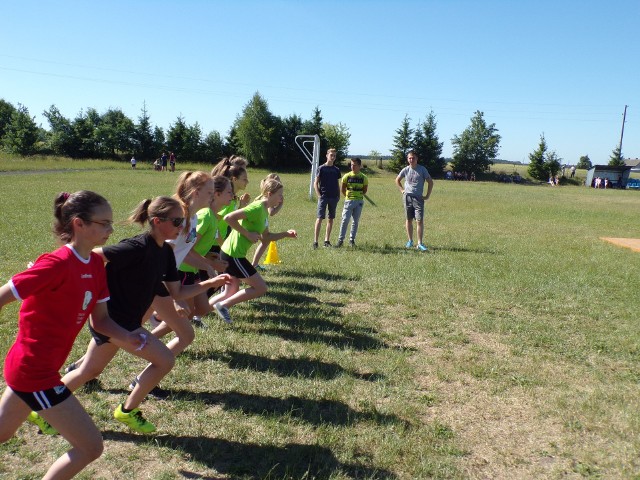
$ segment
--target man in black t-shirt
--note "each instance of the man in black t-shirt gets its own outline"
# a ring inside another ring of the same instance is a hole
[[[314,184],[315,191],[318,198],[317,209],[317,218],[315,224],[313,249],[318,248],[318,240],[322,222],[325,217],[325,214],[328,209],[328,215],[324,243],[324,247],[331,247],[330,238],[336,211],[336,207],[340,197],[340,192],[339,181],[341,177],[340,171],[338,167],[334,165],[336,158],[336,149],[331,148],[327,151],[326,158],[326,163],[320,166],[317,173]]]

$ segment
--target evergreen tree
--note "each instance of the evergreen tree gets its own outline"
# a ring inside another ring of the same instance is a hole
[[[613,150],[613,151],[609,160],[608,165],[611,166],[625,166],[624,158],[621,152],[620,145]]]
[[[436,132],[437,124],[434,112],[431,111],[424,122],[418,124],[414,132],[413,147],[418,155],[419,163],[424,165],[431,174],[436,176],[441,175],[446,164],[445,159],[441,156],[444,142],[440,142]]]
[[[452,162],[455,170],[470,173],[481,173],[489,169],[490,165],[493,164],[499,150],[500,136],[494,124],[487,125],[483,112],[476,111],[471,120],[470,126],[466,128],[460,136],[454,135],[452,141],[454,153]]]
[[[548,177],[555,177],[561,169],[561,158],[557,155],[555,151],[550,151],[546,156],[544,166],[546,173]]]
[[[323,125],[324,125],[322,114],[318,106],[316,106],[313,112],[311,119],[304,122],[300,134],[307,135],[318,135],[320,140],[320,156],[321,162],[326,156],[326,152],[330,147],[325,136]]]
[[[11,116],[11,121],[7,127],[2,140],[4,147],[8,152],[18,154],[23,156],[32,155],[35,151],[35,146],[38,139],[38,128],[35,122],[35,117],[30,117],[28,109],[19,103],[18,106]]]
[[[82,140],[78,138],[70,120],[63,116],[55,105],[51,105],[48,111],[42,113],[48,121],[50,126],[49,146],[55,154],[60,155],[68,156],[72,158],[78,158]]]
[[[528,175],[535,179],[542,181],[547,181],[548,175],[544,165],[546,157],[547,146],[544,134],[540,135],[540,142],[537,149],[529,155]]]
[[[234,123],[231,127],[225,139],[223,146],[223,156],[230,157],[234,155],[240,155],[241,149],[240,143],[238,138],[236,125]]]
[[[146,107],[146,102],[143,102],[140,116],[138,118],[138,122],[135,126],[134,136],[135,144],[135,148],[137,151],[136,157],[143,161],[150,161],[155,159],[154,136],[149,114],[148,113]]]
[[[178,158],[186,157],[185,151],[185,146],[188,140],[188,127],[183,118],[180,114],[176,119],[175,123],[170,125],[166,137],[167,149],[173,152]]]
[[[207,134],[202,143],[202,157],[204,162],[214,164],[218,162],[224,155],[223,146],[224,148],[223,140],[219,132],[214,130]]]
[[[393,139],[393,149],[391,150],[392,158],[389,167],[390,171],[399,172],[406,164],[406,155],[411,148],[414,133],[410,126],[410,119],[406,114],[401,125],[396,131],[396,133]]]
[[[161,152],[165,150],[165,135],[163,130],[161,127],[155,126],[153,136],[153,151],[155,152],[153,158],[155,159],[160,158]]]
[[[279,125],[280,135],[279,133],[280,145],[278,156],[278,166],[284,166],[287,168],[308,168],[308,162],[295,143],[295,139],[297,135],[302,134],[303,128],[303,122],[301,117],[295,113],[290,116],[280,120]]]

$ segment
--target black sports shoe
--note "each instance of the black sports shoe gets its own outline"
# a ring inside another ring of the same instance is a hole
[[[313,243],[313,248],[314,250],[318,248],[318,243],[316,242]]]
[[[325,242],[324,240],[324,245],[322,246],[327,247],[332,247],[332,243],[331,245],[330,241],[326,240]]]

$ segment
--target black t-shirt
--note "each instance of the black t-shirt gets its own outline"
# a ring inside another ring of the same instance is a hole
[[[161,293],[163,288],[162,281],[179,281],[174,254],[170,244],[164,243],[160,247],[148,232],[131,238],[125,239],[114,245],[103,247],[103,252],[108,261],[106,265],[107,281],[110,294],[110,299],[107,304],[109,314],[120,326],[129,325],[141,322],[144,314],[151,304],[156,294]]]
[[[319,180],[319,188],[321,196],[324,197],[331,198],[340,197],[340,191],[339,182],[341,175],[338,166],[324,164],[319,167],[317,175]]]

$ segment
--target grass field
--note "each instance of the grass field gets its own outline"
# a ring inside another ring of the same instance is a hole
[[[113,409],[126,396],[126,386],[144,363],[120,353],[100,378],[100,386],[76,392],[105,435],[105,454],[77,477],[83,479],[173,479],[522,478],[640,478],[640,254],[605,243],[599,237],[640,237],[640,192],[473,182],[436,181],[427,216],[427,254],[406,250],[400,197],[390,174],[377,171],[370,176],[369,203],[365,204],[355,249],[311,249],[315,204],[308,199],[308,175],[284,175],[285,207],[270,223],[272,231],[296,228],[300,238],[277,243],[281,263],[263,274],[271,288],[266,297],[232,308],[234,323],[230,326],[207,316],[208,330],[198,330],[195,342],[178,358],[175,369],[160,384],[172,394],[167,400],[148,399],[142,406],[145,416],[159,427],[159,434],[147,437],[131,433],[111,418]],[[171,193],[177,174],[112,169],[0,175],[3,197],[0,224],[0,282],[4,282],[42,252],[55,248],[50,231],[53,196],[61,190],[94,189],[112,201],[115,221],[122,220],[141,198]],[[0,478],[39,479],[53,460],[68,447],[62,438],[36,435],[36,428],[25,423],[12,440],[0,446]],[[18,305],[13,303],[0,311],[0,354],[3,358],[15,335]],[[118,225],[111,241],[139,232],[134,227]],[[71,356],[81,356],[90,337],[83,331]],[[262,172],[251,170],[248,190],[254,197]]]

